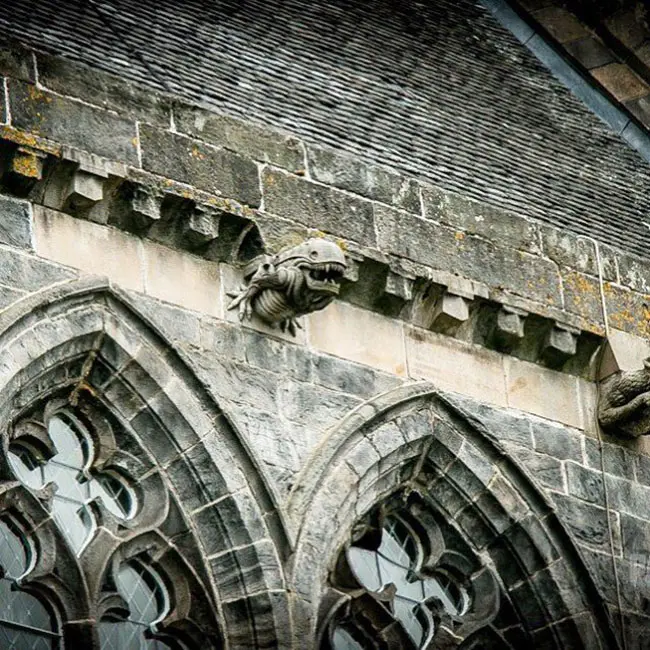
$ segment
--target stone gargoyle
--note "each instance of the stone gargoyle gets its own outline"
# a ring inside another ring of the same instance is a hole
[[[341,248],[332,242],[322,239],[310,239],[301,244],[271,257],[264,258],[243,288],[227,295],[233,298],[227,309],[239,308],[239,320],[251,319],[254,314],[271,326],[279,325],[282,331],[287,331],[295,337],[296,329],[301,327],[297,320],[299,316],[325,308],[339,293],[340,283],[347,266],[346,260]]]
[[[620,437],[633,438],[650,434],[650,357],[644,360],[642,369],[629,371],[619,371],[608,377],[601,383],[598,410],[599,421],[602,428],[609,434]]]

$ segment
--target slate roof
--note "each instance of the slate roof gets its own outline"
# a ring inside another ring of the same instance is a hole
[[[645,256],[650,242],[650,198],[647,163],[576,99],[477,2],[470,0],[439,0],[428,2],[408,0],[335,0],[311,2],[300,0],[90,0],[75,2],[0,0],[0,28],[28,43],[226,112],[292,131],[308,141],[326,144],[421,177],[440,187],[580,233]]]

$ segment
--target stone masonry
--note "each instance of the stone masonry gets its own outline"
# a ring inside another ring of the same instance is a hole
[[[81,387],[110,409],[150,453],[183,523],[182,535],[167,521],[162,535],[171,548],[190,562],[216,623],[215,648],[316,648],[322,640],[323,603],[338,552],[348,542],[354,522],[404,486],[423,480],[412,467],[430,462],[437,470],[441,508],[497,574],[502,601],[522,607],[509,621],[502,610],[490,627],[505,647],[650,649],[650,443],[645,437],[625,441],[598,428],[599,380],[616,371],[636,370],[650,354],[650,270],[628,230],[619,239],[593,209],[594,232],[577,221],[574,196],[566,218],[540,219],[540,196],[508,202],[444,182],[382,156],[368,157],[329,134],[327,141],[280,119],[244,119],[245,105],[234,111],[190,103],[174,85],[159,93],[137,79],[54,53],[49,35],[41,47],[30,25],[22,42],[8,40],[0,54],[0,430],[8,449],[10,425],[31,404],[67,386]],[[340,246],[348,262],[339,297],[326,308],[303,317],[295,338],[256,319],[240,321],[227,307],[251,263],[311,239],[321,237]],[[527,64],[528,80],[548,90],[556,84],[543,69]],[[596,129],[587,110],[573,103],[570,121]],[[490,39],[508,36],[473,5]],[[597,155],[615,157],[620,149],[601,133]],[[626,149],[621,159],[645,177],[645,164]],[[508,578],[504,539],[521,573]],[[2,460],[0,486],[15,484]],[[484,520],[500,532],[493,539],[476,523]],[[607,192],[608,184],[593,176],[593,192]],[[94,618],[86,611],[79,628],[92,630]],[[454,49],[458,69],[469,63]],[[518,45],[506,40],[503,58]]]

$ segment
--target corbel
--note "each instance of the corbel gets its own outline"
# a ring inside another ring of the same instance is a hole
[[[124,165],[107,161],[99,156],[68,147],[64,147],[62,151],[62,158],[66,161],[75,165],[68,184],[63,193],[62,199],[64,211],[74,214],[79,213],[87,213],[91,208],[104,199],[104,187],[109,175],[124,177],[127,173]]]
[[[435,304],[431,317],[430,329],[437,332],[453,335],[463,323],[469,320],[470,312],[470,305],[474,298],[474,294],[458,289],[452,289],[448,287],[443,290]]]
[[[525,321],[529,312],[519,308],[506,305],[501,305],[497,313],[495,329],[493,335],[493,342],[495,347],[500,350],[506,351],[511,349],[517,345],[524,337]]]
[[[390,296],[405,302],[411,301],[413,298],[413,290],[415,279],[415,277],[402,274],[389,269],[386,279],[386,283],[384,292]]]
[[[581,330],[572,326],[556,321],[554,321],[551,327],[548,331],[543,342],[540,355],[543,362],[550,367],[556,368],[560,367],[567,361],[576,354],[578,338],[580,334]]]
[[[200,204],[195,204],[183,226],[183,236],[186,242],[191,248],[195,248],[203,246],[218,238],[220,223],[223,211],[207,204]]]
[[[2,173],[5,183],[10,186],[12,191],[21,195],[25,195],[29,193],[37,182],[41,181],[43,177],[44,165],[48,153],[27,145],[18,145],[17,147],[10,149],[3,165]]]
[[[164,194],[158,189],[152,186],[140,185],[135,185],[131,199],[130,212],[132,225],[137,232],[146,232],[155,223],[161,219],[161,211]]]
[[[14,150],[8,170],[8,172],[35,181],[41,180],[43,176],[43,167],[47,154],[37,149],[24,145],[20,145]]]

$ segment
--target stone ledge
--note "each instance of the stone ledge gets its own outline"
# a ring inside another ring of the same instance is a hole
[[[586,272],[595,270],[595,250],[592,242],[505,213],[494,217],[494,209],[430,188],[424,190],[428,219],[271,167],[263,168],[264,210],[246,204],[259,202],[258,167],[252,160],[187,137],[145,126],[142,132],[146,153],[149,146],[165,164],[148,163],[157,173],[130,167],[12,127],[3,127],[3,189],[53,209],[99,223],[105,223],[210,260],[242,264],[268,249],[269,253],[318,232],[315,227],[346,237],[338,242],[345,247],[351,264],[340,295],[346,302],[435,331],[574,374],[590,376],[589,360],[604,334],[598,278]],[[635,334],[646,335],[650,329],[647,313],[648,296],[607,281],[605,291],[611,326]],[[178,151],[178,142],[185,153],[197,145],[199,172],[206,178],[205,189],[197,188],[193,172],[186,175],[164,157],[168,148]],[[218,156],[220,171],[234,196],[216,196],[210,165],[200,155]],[[626,265],[621,257],[622,276],[642,287],[640,259]],[[605,277],[618,277],[617,257],[612,249],[603,249]],[[510,231],[509,248],[500,233],[504,229]]]

